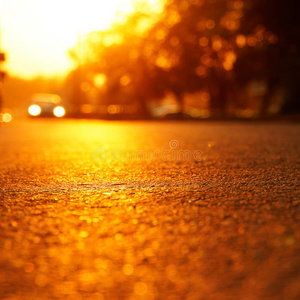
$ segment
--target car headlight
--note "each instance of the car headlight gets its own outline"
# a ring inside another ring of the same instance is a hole
[[[36,104],[32,105],[28,108],[28,113],[32,116],[38,116],[41,112],[41,107],[38,105],[34,105]]]
[[[59,117],[63,117],[65,114],[66,113],[64,108],[62,106],[58,106],[54,108],[53,111],[54,116]]]

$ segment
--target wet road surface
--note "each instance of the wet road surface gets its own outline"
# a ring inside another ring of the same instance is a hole
[[[300,299],[300,249],[299,180],[300,124],[276,123],[151,122],[48,120],[24,120],[0,125],[0,299],[162,299],[166,300],[187,299],[246,299]]]

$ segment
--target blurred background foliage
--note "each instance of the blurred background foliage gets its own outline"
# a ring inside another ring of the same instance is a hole
[[[299,89],[300,67],[299,49],[300,33],[296,0],[164,0],[162,7],[152,8],[146,3],[138,3],[134,13],[127,17],[122,24],[116,24],[110,30],[93,32],[79,37],[78,43],[69,53],[77,67],[68,75],[64,84],[63,95],[71,102],[73,116],[89,115],[94,116],[138,116],[143,118],[168,116],[205,118],[226,116],[248,118],[300,112],[300,96]]]

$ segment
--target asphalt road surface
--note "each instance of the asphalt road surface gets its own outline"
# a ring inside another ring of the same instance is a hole
[[[82,121],[45,119],[16,121],[0,126],[0,299],[68,299],[72,300],[103,299],[224,300],[280,299],[293,300],[300,299],[300,245],[299,180],[300,123],[210,122]]]

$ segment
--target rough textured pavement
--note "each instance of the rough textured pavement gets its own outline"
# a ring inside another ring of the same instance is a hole
[[[162,299],[166,300],[191,299],[239,299],[243,300],[262,299],[300,300],[300,249],[299,180],[300,124],[283,123],[146,122],[47,120],[25,120],[0,125],[0,299],[70,299],[75,300],[98,299]]]

